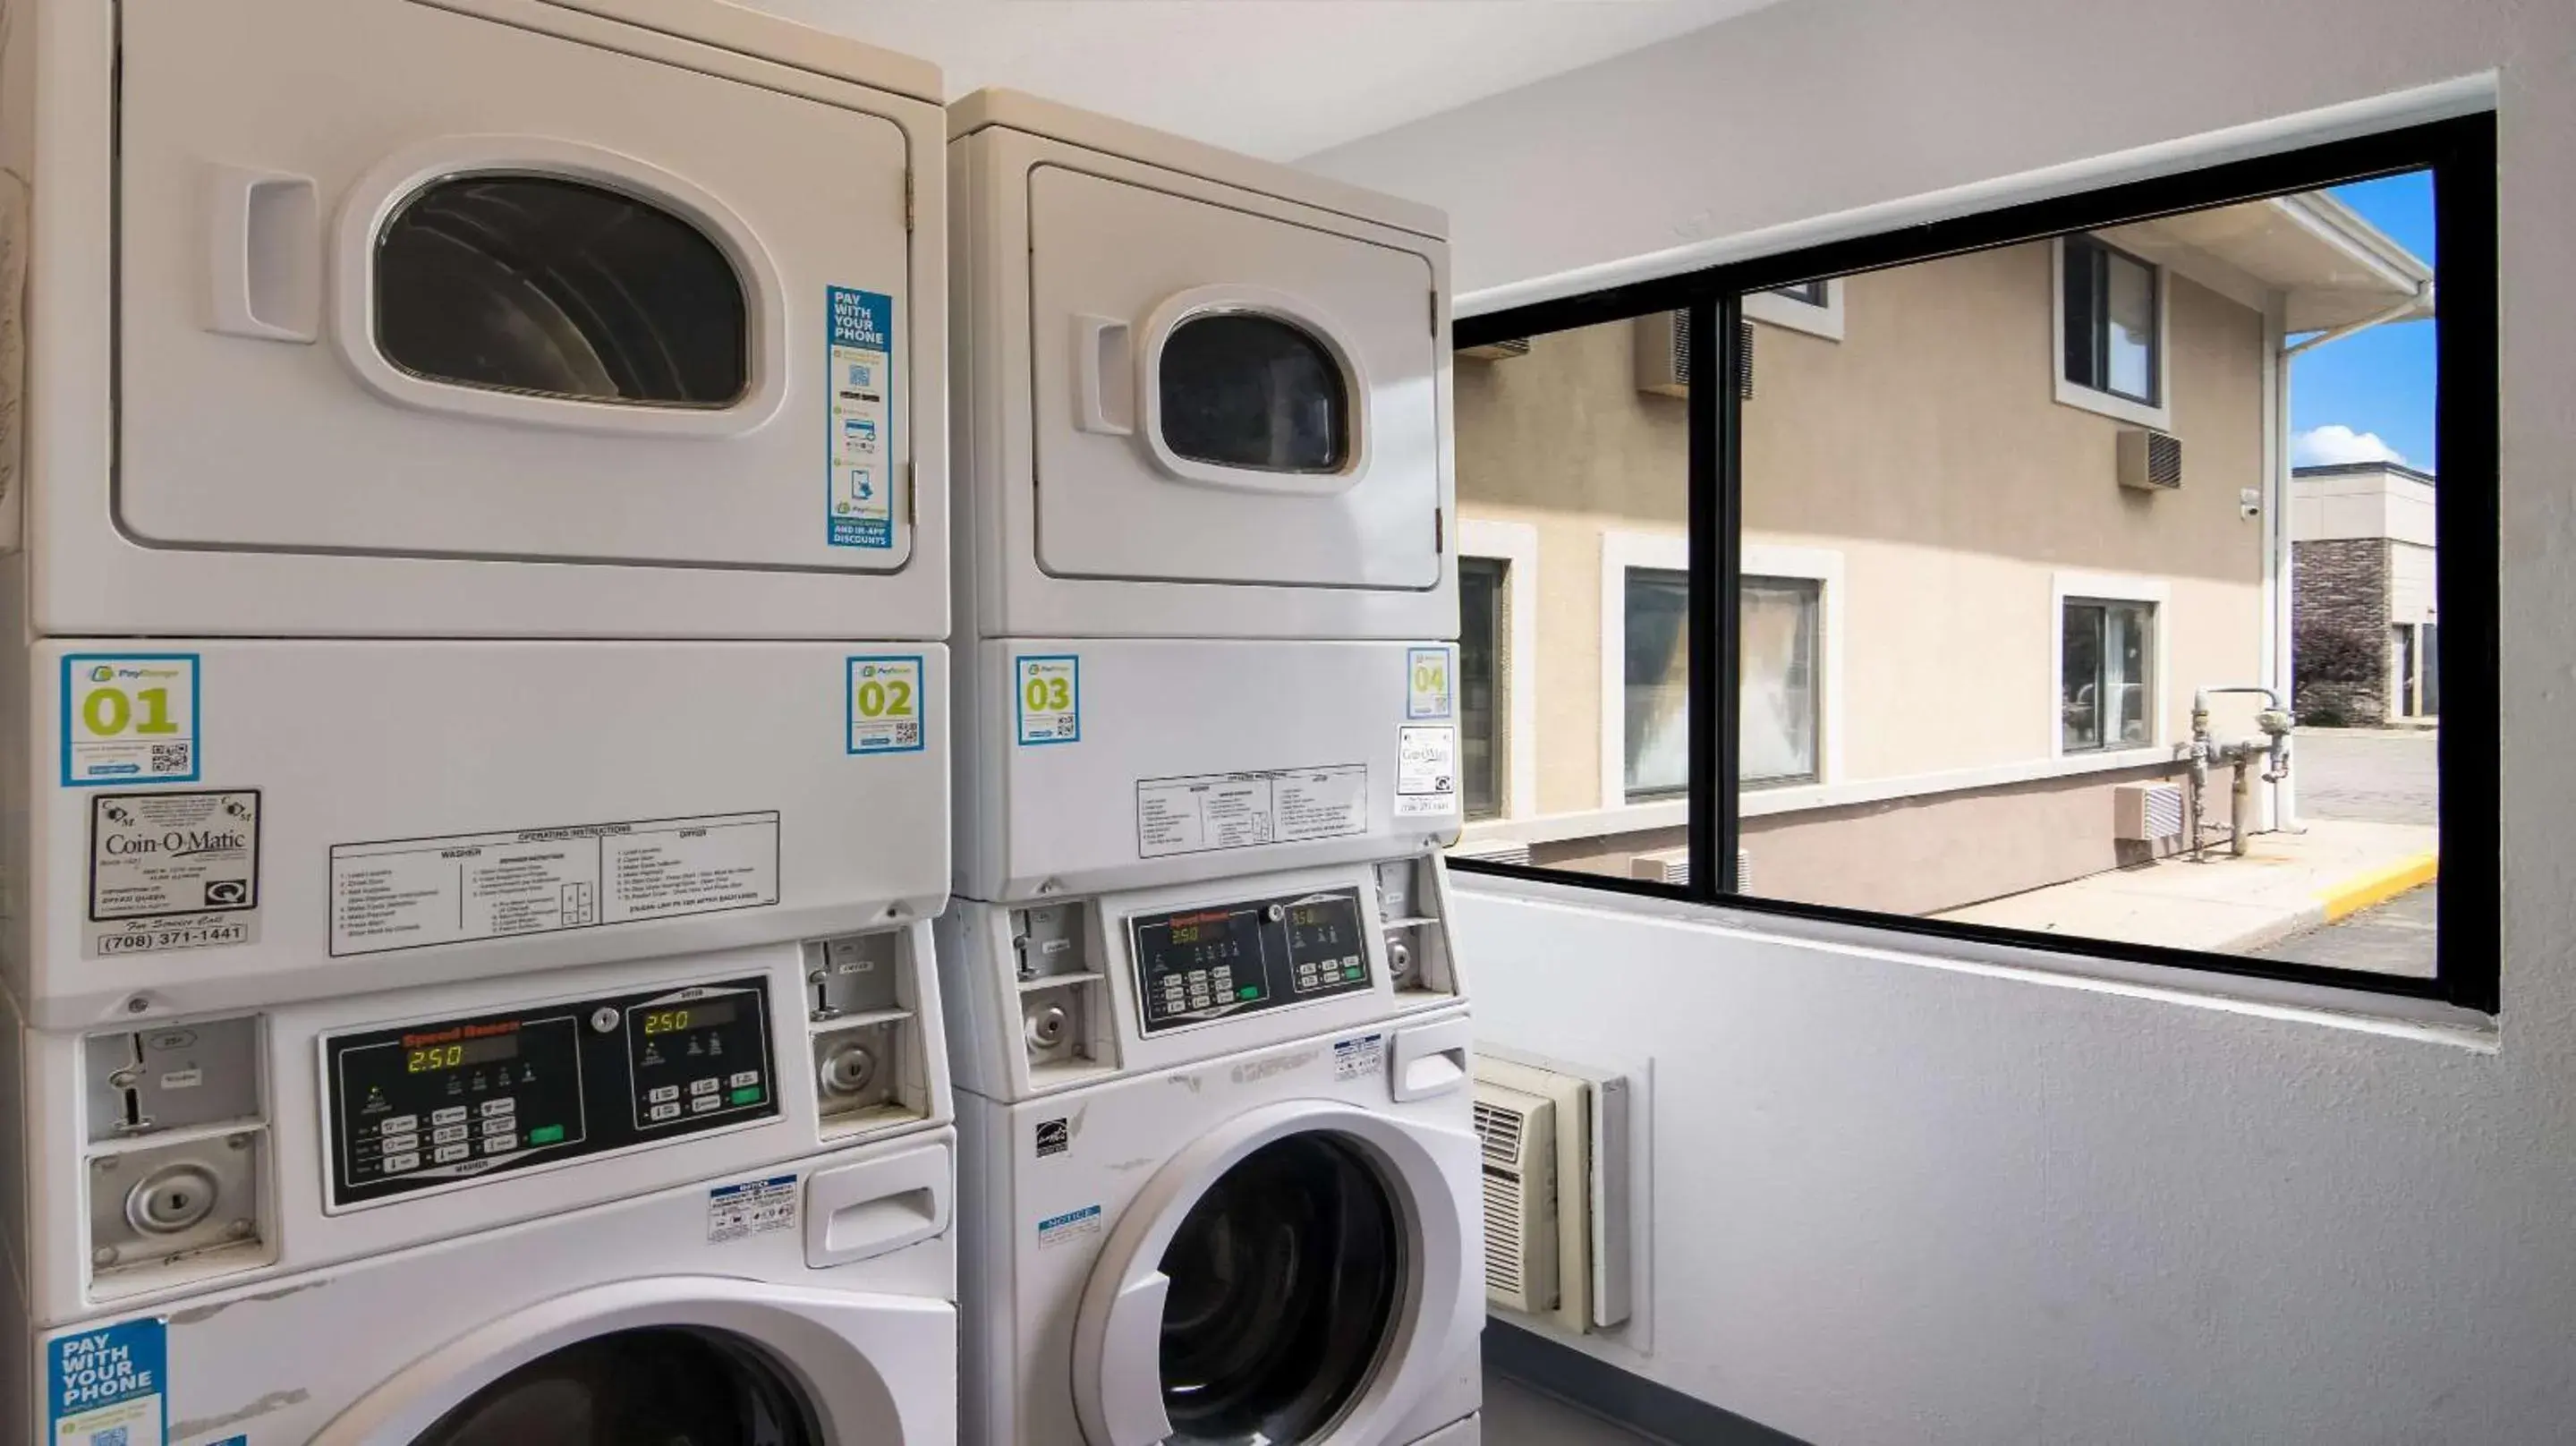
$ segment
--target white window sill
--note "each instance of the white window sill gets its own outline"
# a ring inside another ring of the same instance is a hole
[[[1903,776],[1748,790],[1739,798],[1739,816],[1749,818],[1971,790],[2041,780],[2160,766],[2182,766],[2171,748],[2143,747],[2071,754],[2066,756]]]
[[[1838,279],[1827,280],[1827,302],[1822,306],[1767,292],[1746,294],[1742,299],[1743,315],[1750,320],[1803,333],[1840,343],[1845,335],[1842,282]]]
[[[2072,383],[2060,375],[2056,380],[2055,399],[2058,403],[2135,425],[2166,432],[2172,431],[2169,405],[2150,406],[2110,393]]]
[[[1676,799],[1611,808],[1519,818],[1487,819],[1465,824],[1460,841],[1466,844],[1499,843],[1535,844],[1684,827],[1688,821],[1688,801]]]
[[[1848,957],[1872,959],[2266,1019],[2281,1020],[2493,1055],[2501,1038],[2493,1018],[2441,1002],[2356,989],[2267,979],[2000,942],[1919,935],[1892,929],[1618,892],[1571,882],[1461,873],[1452,876],[1453,890],[1692,929],[1719,941],[1804,947]]]

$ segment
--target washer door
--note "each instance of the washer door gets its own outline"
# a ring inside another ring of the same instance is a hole
[[[1418,1398],[1451,1336],[1479,1307],[1466,1264],[1477,1164],[1471,1139],[1327,1102],[1297,1101],[1254,1112],[1201,1139],[1164,1167],[1122,1219],[1086,1291],[1077,1324],[1074,1390],[1080,1420],[1092,1446],[1249,1446],[1273,1442],[1327,1443],[1365,1439]]]
[[[341,1414],[313,1439],[313,1446],[815,1446],[949,1442],[955,1432],[955,1314],[948,1302],[817,1290],[719,1278],[676,1277],[625,1282],[564,1295],[461,1337],[411,1364]]]

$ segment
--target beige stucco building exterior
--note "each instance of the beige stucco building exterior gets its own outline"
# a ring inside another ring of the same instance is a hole
[[[1747,299],[1752,387],[1740,405],[1743,574],[1777,595],[1745,623],[1745,774],[1782,773],[1740,793],[1742,868],[1755,895],[1928,914],[2096,872],[2173,846],[2114,837],[2114,788],[2177,775],[2195,687],[2283,682],[2286,647],[2282,346],[2292,327],[2339,325],[2428,291],[2423,267],[2328,198],[2266,201],[2077,240],[2039,240]],[[1493,611],[1467,628],[1492,634],[1493,802],[1463,840],[1465,851],[1609,873],[1667,877],[1680,867],[1684,803],[1654,782],[1677,782],[1668,706],[1637,680],[1680,647],[1654,597],[1686,567],[1687,401],[1668,371],[1670,317],[1652,317],[1531,338],[1525,354],[1462,355],[1455,373],[1461,551],[1493,581]],[[2110,254],[2131,288],[2109,345],[2130,348],[2132,373],[2115,377],[2084,356],[2087,295],[2066,274]],[[2123,485],[2121,435],[2152,432],[2180,440],[2179,486]]]

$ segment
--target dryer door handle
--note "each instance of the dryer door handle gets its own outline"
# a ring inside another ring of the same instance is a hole
[[[1081,314],[1074,318],[1077,390],[1077,426],[1081,431],[1111,436],[1132,436],[1132,425],[1111,411],[1116,406],[1127,418],[1134,415],[1131,324],[1123,319]]]
[[[217,165],[210,172],[209,329],[227,335],[295,343],[313,343],[319,335],[322,284],[320,222],[317,185],[312,177]]]
[[[1109,1438],[1095,1446],[1153,1446],[1173,1433],[1163,1402],[1163,1383],[1160,1376],[1161,1332],[1170,1278],[1157,1269],[1124,1286],[1118,1293],[1103,1332],[1099,1362],[1099,1400]]]

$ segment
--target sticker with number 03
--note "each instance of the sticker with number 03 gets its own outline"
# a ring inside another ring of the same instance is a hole
[[[854,755],[915,752],[925,749],[928,714],[924,659],[918,655],[856,656],[847,659],[847,753]]]
[[[62,783],[66,786],[126,785],[187,782],[200,779],[199,698],[199,659],[197,654],[69,654],[63,658],[61,681]]]
[[[1079,742],[1081,736],[1079,659],[1071,655],[1022,655],[1016,659],[1017,743],[1026,746]]]
[[[1446,647],[1418,647],[1407,650],[1408,688],[1407,719],[1445,719],[1452,715],[1452,650]]]

